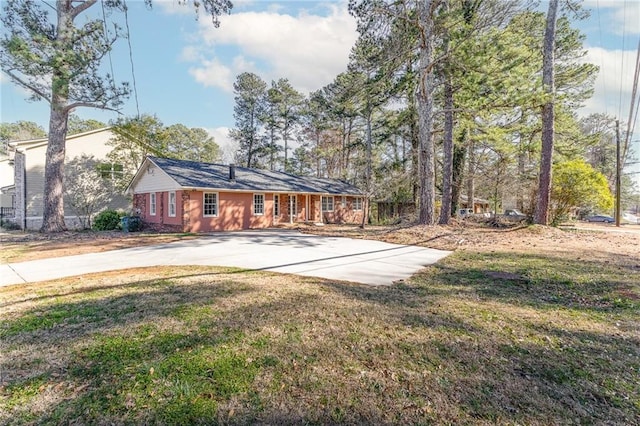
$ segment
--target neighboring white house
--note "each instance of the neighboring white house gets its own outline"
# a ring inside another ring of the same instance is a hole
[[[14,171],[12,163],[7,155],[0,157],[0,208],[14,208]]]
[[[0,187],[2,191],[2,206],[11,203],[15,210],[15,216],[13,221],[23,229],[39,229],[42,225],[45,159],[48,141],[46,138],[11,142],[7,146],[9,156],[5,164],[4,160],[0,160]],[[67,137],[65,162],[83,155],[93,156],[97,161],[104,161],[101,165],[101,170],[111,169],[116,170],[118,166],[111,165],[107,159],[107,155],[113,148],[106,143],[115,136],[109,127],[99,129],[73,135]],[[72,206],[65,201],[65,223],[71,228],[79,226],[78,218]],[[114,194],[114,198],[110,205],[102,207],[126,209],[130,203],[123,194]],[[5,166],[11,168],[10,172],[5,173]],[[113,178],[108,173],[104,178]]]

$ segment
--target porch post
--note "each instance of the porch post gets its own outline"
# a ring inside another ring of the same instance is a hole
[[[289,206],[290,220],[290,224],[293,224],[293,201],[292,196],[293,195],[289,194]]]

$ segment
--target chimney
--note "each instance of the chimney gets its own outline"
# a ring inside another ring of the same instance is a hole
[[[230,165],[229,163],[229,180],[233,182],[235,181],[236,177],[236,175],[235,164],[231,163]]]

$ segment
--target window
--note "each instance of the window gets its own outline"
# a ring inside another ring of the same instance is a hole
[[[169,191],[169,209],[168,216],[171,217],[175,217],[176,215],[176,195],[175,191],[171,191],[170,193]]]
[[[254,215],[263,215],[264,213],[264,194],[254,194],[253,209]]]
[[[203,215],[206,217],[214,217],[218,215],[218,193],[203,193]]]
[[[346,208],[347,206],[346,196],[342,196],[341,199],[341,206],[342,208]]]
[[[274,194],[273,200],[274,202],[274,216],[279,216],[280,214],[280,208],[279,201],[280,203],[280,198],[278,194]]]
[[[150,214],[151,216],[155,216],[156,214],[156,193],[150,193]]]
[[[114,179],[121,178],[123,174],[123,165],[114,163],[101,163],[97,165],[98,173],[102,178],[114,180]]]
[[[357,197],[355,198],[354,199],[354,205],[353,209],[356,211],[361,211],[362,209],[362,199],[363,198]]]
[[[334,197],[332,196],[322,196],[321,199],[322,207],[322,211],[325,212],[332,212],[334,209]]]

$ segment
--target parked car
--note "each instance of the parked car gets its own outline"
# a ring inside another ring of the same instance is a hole
[[[504,212],[503,216],[509,220],[515,221],[519,221],[526,220],[528,216],[516,209],[506,209]]]
[[[614,223],[615,221],[616,220],[612,217],[607,215],[591,215],[593,216],[589,216],[586,218],[587,222],[597,222],[610,223]]]

